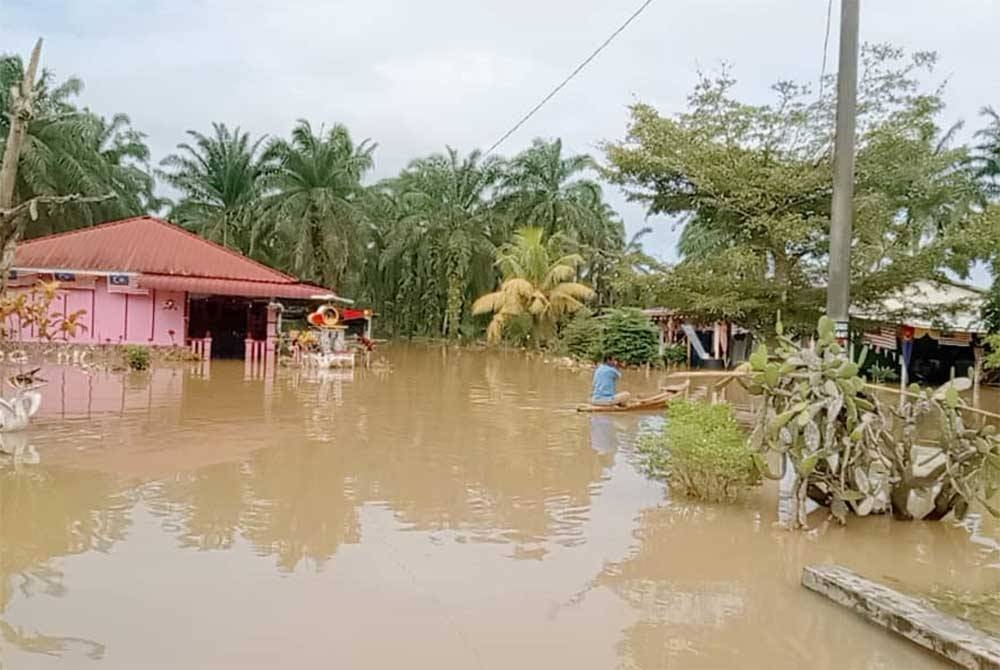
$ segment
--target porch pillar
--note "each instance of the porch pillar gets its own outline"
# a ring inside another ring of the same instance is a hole
[[[267,305],[267,317],[265,355],[265,371],[269,371],[274,369],[277,358],[277,353],[279,337],[279,324],[281,307],[279,303],[272,301]]]

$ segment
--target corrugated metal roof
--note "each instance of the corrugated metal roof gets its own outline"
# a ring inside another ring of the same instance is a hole
[[[203,277],[289,284],[298,283],[296,279],[245,257],[234,251],[204,239],[178,226],[152,216],[143,216],[102,224],[97,226],[49,236],[21,243],[16,250],[15,267],[32,268],[130,272],[193,277]]]
[[[851,317],[867,320],[906,325],[928,329],[943,328],[955,332],[986,333],[981,316],[981,310],[986,298],[984,290],[954,282],[920,280],[884,298],[875,306],[865,309],[851,307]]]
[[[260,282],[230,279],[142,274],[138,281],[140,288],[215,295],[228,295],[246,297],[277,298],[308,300],[317,293],[326,290],[319,287],[307,284],[293,283]]]
[[[243,256],[235,251],[202,238],[180,227],[155,217],[143,216],[107,223],[92,227],[23,242],[16,250],[15,267],[39,271],[114,272],[140,274],[139,287],[222,295],[308,299],[318,294],[329,294],[331,289],[303,283],[292,277]]]

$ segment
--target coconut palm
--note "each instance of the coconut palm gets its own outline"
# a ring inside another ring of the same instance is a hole
[[[558,235],[547,238],[542,227],[520,228],[515,234],[512,242],[504,245],[497,252],[496,263],[502,274],[503,280],[498,290],[480,297],[473,305],[473,314],[494,314],[487,331],[488,340],[495,342],[501,338],[506,327],[515,319],[530,318],[535,342],[541,344],[553,335],[559,322],[563,317],[576,311],[595,295],[591,288],[576,281],[577,268],[584,260],[579,254],[560,255],[564,240]]]
[[[144,135],[132,128],[128,117],[122,114],[106,119],[73,104],[73,98],[82,91],[83,83],[74,77],[57,84],[50,71],[43,71],[36,86],[33,116],[21,154],[15,189],[15,204],[42,195],[114,196],[102,202],[77,203],[72,206],[41,206],[38,218],[25,229],[28,237],[77,228],[108,220],[146,212],[159,206],[160,202],[153,195],[154,182],[147,163],[149,154]],[[9,130],[10,89],[24,77],[24,63],[16,56],[0,56],[0,155],[2,155]]]
[[[292,131],[290,140],[276,140],[267,148],[266,157],[276,161],[276,168],[264,182],[269,193],[266,199],[267,218],[274,226],[275,232],[285,238],[287,246],[285,265],[302,279],[340,288],[346,279],[349,265],[360,258],[364,236],[363,176],[372,168],[375,144],[367,140],[355,145],[347,128],[339,123],[328,130],[321,127],[317,133],[307,121],[301,119]]]
[[[589,244],[601,225],[602,195],[600,185],[582,175],[595,167],[593,159],[587,155],[564,156],[562,141],[558,139],[547,142],[537,138],[530,147],[512,159],[502,184],[499,204],[519,226],[540,227],[548,237],[560,233],[577,239],[584,244]]]
[[[213,123],[210,136],[193,130],[186,131],[191,140],[177,145],[178,152],[165,157],[157,174],[182,195],[170,211],[171,220],[207,238],[251,256],[261,256],[257,241],[255,223],[259,218],[264,177],[273,170],[273,162],[262,155],[261,149],[264,137],[254,140],[239,128],[231,129],[221,123]]]

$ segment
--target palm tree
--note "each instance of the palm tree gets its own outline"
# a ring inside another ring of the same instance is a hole
[[[581,175],[596,166],[589,155],[564,156],[562,141],[558,139],[548,142],[537,138],[530,147],[512,159],[501,187],[500,205],[519,226],[540,227],[548,237],[560,233],[575,238],[583,244],[589,244],[600,226],[603,206],[601,188],[596,182]]]
[[[193,142],[177,144],[178,152],[165,157],[160,164],[163,168],[157,174],[182,195],[169,214],[172,220],[206,238],[231,247],[249,256],[258,256],[258,230],[255,224],[259,217],[264,178],[274,169],[273,161],[263,156],[260,151],[264,137],[251,141],[250,135],[237,128],[231,130],[223,123],[213,123],[210,137],[189,129],[187,133]]]
[[[505,327],[515,318],[530,317],[535,343],[541,344],[553,335],[561,318],[580,309],[585,302],[593,298],[594,292],[587,286],[576,281],[577,268],[584,260],[578,254],[560,255],[563,241],[558,235],[546,238],[544,229],[537,227],[520,229],[515,233],[513,241],[497,250],[496,264],[502,272],[503,280],[498,290],[480,297],[473,305],[473,314],[494,314],[487,331],[488,340],[495,343],[502,337]]]
[[[154,183],[148,164],[149,152],[143,134],[132,128],[128,116],[121,114],[105,119],[87,109],[78,109],[72,99],[82,91],[83,83],[75,77],[56,84],[51,72],[43,71],[36,86],[33,115],[19,161],[14,202],[21,203],[37,196],[56,196],[72,194],[99,196],[111,194],[114,198],[100,202],[78,203],[70,207],[40,206],[37,219],[24,231],[28,237],[77,228],[108,220],[147,212],[161,205],[153,193]],[[23,78],[24,66],[19,56],[2,56],[0,60],[0,155],[2,155],[9,130],[10,89]]]
[[[291,141],[275,140],[267,149],[265,156],[276,161],[276,170],[264,181],[269,194],[266,199],[268,218],[273,224],[277,233],[284,236],[288,244],[286,263],[289,268],[302,279],[340,288],[346,278],[349,264],[360,259],[363,242],[364,202],[365,190],[360,181],[372,167],[375,144],[367,140],[355,145],[347,128],[339,123],[328,130],[321,127],[317,134],[306,120],[300,120],[291,133]]]
[[[444,153],[413,161],[391,185],[399,194],[400,211],[400,243],[413,242],[424,248],[437,297],[443,300],[443,309],[437,322],[441,324],[441,333],[451,337],[458,337],[466,303],[493,284],[492,261],[495,247],[491,239],[497,219],[489,198],[500,176],[501,162],[497,159],[483,160],[481,152],[475,151],[463,158],[449,146]],[[412,248],[398,244],[389,247],[390,258]]]

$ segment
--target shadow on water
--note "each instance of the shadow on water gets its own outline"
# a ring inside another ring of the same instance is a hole
[[[997,564],[996,525],[982,520],[976,528],[939,524],[898,524],[875,518],[795,535],[774,527],[777,491],[769,488],[740,506],[705,506],[676,501],[636,470],[635,435],[663,423],[657,416],[579,415],[572,408],[590,390],[587,374],[555,369],[517,355],[396,346],[381,369],[320,374],[283,368],[273,380],[245,378],[242,365],[214,364],[210,376],[166,368],[145,376],[52,374],[48,412],[29,433],[41,463],[0,462],[0,635],[18,669],[56,667],[59,655],[101,658],[101,667],[395,667],[419,659],[433,667],[713,668],[717,667],[936,668],[936,660],[844,613],[797,586],[801,567],[808,562],[840,562],[876,579],[889,576],[924,586],[940,583],[971,589],[992,582]],[[627,374],[624,382],[637,392],[655,390],[661,379]],[[52,637],[51,630],[68,631],[77,637]]]

